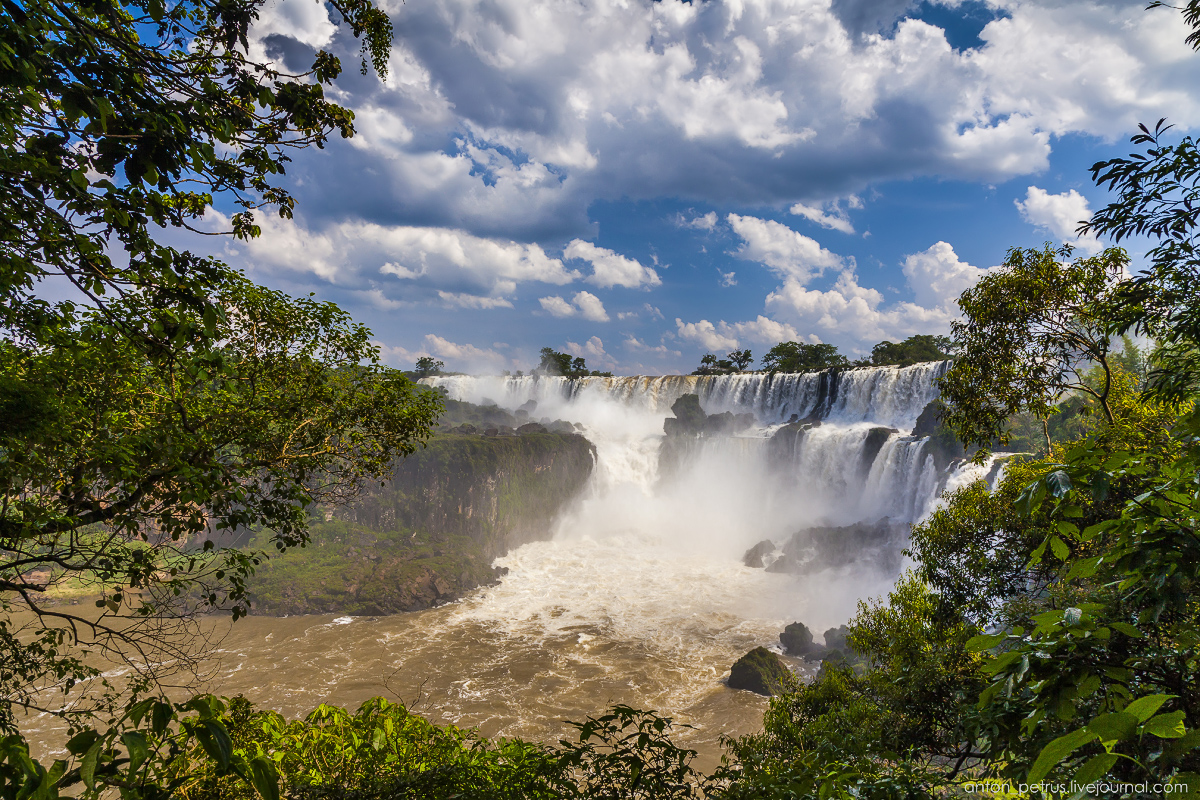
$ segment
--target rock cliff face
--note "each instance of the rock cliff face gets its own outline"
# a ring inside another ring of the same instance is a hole
[[[492,437],[460,434],[438,435],[424,449],[396,463],[391,480],[371,488],[351,506],[332,510],[330,516],[377,531],[405,528],[446,536],[466,536],[479,544],[487,557],[494,558],[521,544],[545,537],[562,506],[577,494],[593,471],[594,447],[584,437],[574,434],[533,432],[517,436]]]
[[[446,434],[435,436],[426,448],[396,463],[390,479],[370,487],[350,506],[319,510],[309,546],[271,558],[251,581],[254,613],[276,615],[315,613],[378,615],[422,609],[457,599],[470,590],[495,580],[500,573],[490,566],[493,559],[526,542],[547,537],[560,510],[578,494],[593,471],[594,447],[582,435],[537,432],[511,436]],[[260,532],[251,547],[268,547],[269,533]]]

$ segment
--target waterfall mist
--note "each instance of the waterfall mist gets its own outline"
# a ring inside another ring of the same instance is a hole
[[[818,630],[847,621],[860,598],[884,593],[898,574],[902,534],[826,564],[811,554],[802,574],[767,573],[744,566],[742,555],[759,541],[802,543],[804,529],[890,520],[898,530],[929,509],[944,479],[925,450],[926,441],[910,435],[917,418],[937,395],[936,382],[946,365],[933,363],[904,368],[857,369],[840,373],[602,378],[447,376],[424,381],[444,389],[452,399],[529,410],[530,419],[577,422],[597,449],[597,466],[587,493],[560,519],[551,540],[524,546],[501,561],[511,572],[474,611],[516,632],[550,634],[580,626],[608,625],[608,634],[671,649],[683,638],[719,635],[722,626],[774,629],[799,618]],[[753,424],[736,434],[689,437],[675,443],[674,463],[663,464],[664,422],[680,395],[696,393],[705,413],[753,414]],[[800,431],[788,421],[805,420],[812,426]]]

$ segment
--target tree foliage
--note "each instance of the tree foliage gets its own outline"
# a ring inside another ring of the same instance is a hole
[[[292,151],[353,135],[353,114],[324,95],[342,68],[337,58],[322,50],[302,75],[253,59],[248,35],[261,7],[259,0],[90,2],[0,2],[0,438],[0,587],[4,614],[0,621],[0,725],[11,731],[13,704],[63,711],[41,690],[54,683],[65,690],[98,672],[88,653],[127,659],[136,676],[128,687],[109,686],[110,705],[147,687],[158,666],[186,663],[187,649],[172,622],[197,607],[246,612],[244,581],[264,555],[220,548],[231,529],[267,525],[278,549],[304,543],[312,503],[343,498],[421,442],[439,409],[438,400],[379,363],[368,332],[330,304],[289,297],[255,286],[225,264],[162,243],[161,229],[193,229],[224,218],[215,203],[236,209],[227,226],[241,239],[258,235],[255,213],[272,209],[289,218],[295,203],[281,182]],[[333,0],[330,5],[363,43],[363,66],[385,71],[393,31],[386,15],[367,0]],[[101,593],[95,614],[45,606],[43,591],[66,583]],[[33,619],[12,613],[15,603],[34,611]]]
[[[884,340],[873,347],[869,362],[872,366],[893,366],[906,367],[919,363],[945,360],[951,357],[956,348],[954,341],[949,337],[924,334],[912,335],[898,344]]]
[[[771,348],[762,360],[762,368],[772,374],[776,372],[796,373],[848,367],[850,363],[846,357],[840,354],[834,345],[824,343],[812,344],[793,341],[779,343]]]
[[[543,347],[540,352],[540,361],[535,373],[574,378],[593,376],[612,377],[612,372],[588,371],[585,358],[581,356],[572,357],[570,354],[556,351],[549,347]]]
[[[1191,396],[1200,388],[1200,355],[1195,344],[1200,341],[1200,260],[1197,220],[1200,213],[1200,153],[1193,137],[1184,137],[1174,145],[1168,142],[1170,127],[1161,119],[1152,130],[1141,124],[1139,133],[1130,140],[1140,151],[1094,164],[1091,170],[1094,182],[1117,193],[1117,199],[1100,210],[1080,230],[1110,237],[1118,244],[1130,237],[1148,237],[1155,243],[1146,255],[1151,266],[1118,287],[1118,300],[1112,304],[1108,329],[1115,334],[1133,330],[1154,338],[1159,344],[1151,365],[1149,384],[1152,392],[1175,399]],[[1200,6],[1190,1],[1183,11],[1193,28],[1200,23]],[[1193,33],[1188,39],[1194,46],[1200,33]]]
[[[1110,337],[1108,327],[1116,281],[1129,261],[1124,251],[1112,248],[1095,257],[1070,260],[1071,248],[1055,250],[1048,246],[1041,249],[1011,249],[1001,270],[985,275],[975,286],[965,291],[958,301],[965,318],[952,324],[954,337],[962,349],[940,384],[947,407],[944,419],[965,444],[986,447],[995,442],[1008,443],[1007,420],[1024,410],[1044,422],[1055,412],[1057,403],[1070,391],[1092,396],[1107,419],[1114,420],[1107,398],[1111,390]],[[1090,385],[1083,377],[1092,362],[1102,367],[1104,379],[1099,386]]]

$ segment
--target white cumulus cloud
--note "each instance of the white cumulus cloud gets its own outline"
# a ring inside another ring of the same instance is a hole
[[[576,238],[563,251],[564,258],[584,260],[592,264],[593,273],[584,280],[603,288],[610,288],[616,286],[631,288],[660,286],[662,282],[655,270],[645,266],[636,260],[621,255],[613,251]]]
[[[730,213],[727,220],[737,235],[743,240],[743,244],[734,254],[740,258],[764,264],[782,278],[805,283],[813,277],[821,274],[828,268],[841,266],[844,262],[841,257],[822,247],[813,239],[797,232],[778,222]]]
[[[1087,199],[1074,189],[1053,195],[1036,186],[1029,186],[1024,201],[1018,200],[1014,201],[1024,221],[1048,231],[1061,241],[1090,254],[1098,252],[1103,247],[1093,233],[1081,236],[1077,233],[1078,225],[1091,219],[1091,211]]]
[[[578,315],[585,319],[596,322],[607,322],[610,318],[601,300],[595,295],[586,291],[582,291],[575,294],[570,303],[559,296],[540,297],[539,302],[543,309],[552,315],[558,317],[569,317]]]

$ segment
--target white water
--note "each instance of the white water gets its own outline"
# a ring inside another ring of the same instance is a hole
[[[636,377],[624,378],[443,377],[425,380],[457,400],[497,404],[512,411],[533,400],[532,419],[576,421],[597,448],[596,471],[583,497],[561,519],[551,540],[522,547],[501,561],[510,575],[471,606],[470,615],[524,636],[550,635],[573,626],[603,624],[611,637],[638,642],[665,654],[689,639],[689,631],[710,638],[714,622],[777,632],[785,624],[799,618],[818,630],[847,621],[860,598],[885,593],[897,575],[863,564],[848,575],[845,569],[801,576],[768,574],[742,566],[743,553],[761,539],[783,542],[805,526],[874,521],[886,516],[903,523],[915,520],[934,503],[941,481],[922,441],[908,436],[919,414],[937,395],[936,382],[946,365],[933,362],[912,367],[851,370],[831,379],[830,374]],[[758,424],[738,436],[693,440],[680,473],[660,475],[658,456],[671,403],[687,392],[697,393],[706,412],[754,413]],[[788,420],[812,415],[823,423],[773,455],[770,437]],[[863,449],[871,428],[894,427],[875,458],[864,464]],[[776,636],[767,633],[761,644],[772,644]]]

